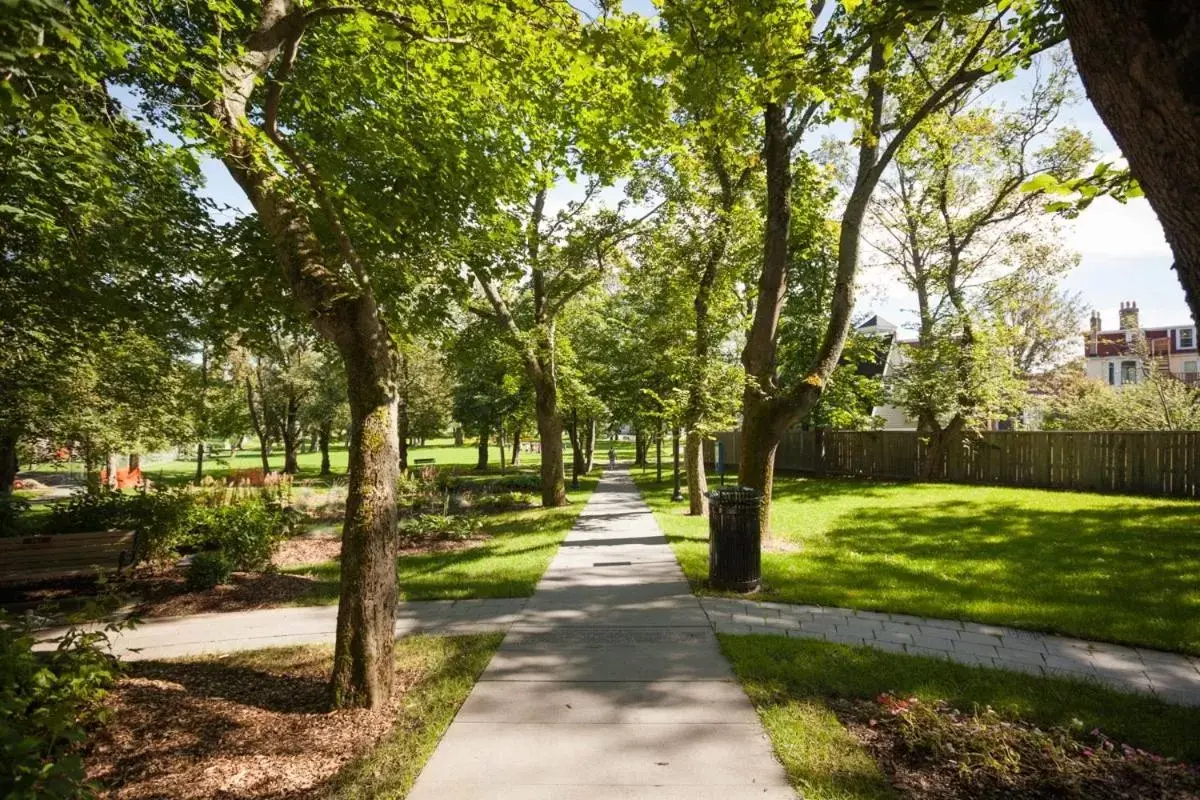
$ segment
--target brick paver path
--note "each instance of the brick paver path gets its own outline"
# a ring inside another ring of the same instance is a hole
[[[1000,626],[835,608],[705,597],[701,602],[716,632],[735,634],[772,634],[842,643],[1041,675],[1061,676],[1094,681],[1125,691],[1155,694],[1168,702],[1200,706],[1200,659],[1176,654],[1029,632]]]

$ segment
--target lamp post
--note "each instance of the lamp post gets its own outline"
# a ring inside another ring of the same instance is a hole
[[[680,454],[679,450],[680,440],[680,432],[677,425],[673,430],[674,491],[671,499],[676,502],[682,501],[683,497],[681,490],[680,473]]]

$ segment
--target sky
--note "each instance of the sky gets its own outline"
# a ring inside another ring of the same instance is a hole
[[[1191,319],[1180,284],[1171,266],[1173,259],[1156,216],[1146,199],[1135,199],[1124,205],[1101,197],[1075,220],[1062,223],[1062,247],[1080,253],[1080,264],[1065,277],[1062,287],[1081,294],[1085,303],[1101,313],[1105,329],[1116,328],[1118,307],[1121,302],[1136,301],[1143,326],[1189,325]],[[912,332],[915,300],[891,275],[867,266],[861,273],[856,315],[878,314]],[[1110,159],[1119,155],[1116,144],[1078,86],[1080,102],[1064,114],[1062,118],[1092,136],[1100,152]],[[241,191],[218,161],[208,161],[202,165],[207,180],[206,193],[219,203],[247,212],[249,206]],[[653,16],[653,7],[649,0],[626,0],[626,9]],[[1018,99],[1027,80],[1019,77],[1003,89],[1006,99]],[[573,187],[563,186],[556,193],[560,204],[578,193]]]

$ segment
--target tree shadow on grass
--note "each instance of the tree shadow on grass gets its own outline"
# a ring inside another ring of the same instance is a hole
[[[810,539],[794,534],[806,547],[800,554],[764,554],[764,579],[774,596],[783,599],[994,622],[1200,653],[1200,538],[1195,535],[1200,513],[1185,506],[1144,506],[1124,515],[1112,508],[1051,510],[1012,503],[945,501],[912,508],[860,507],[835,519],[829,529]]]

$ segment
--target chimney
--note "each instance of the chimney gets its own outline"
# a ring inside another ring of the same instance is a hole
[[[1090,320],[1090,332],[1094,336],[1100,333],[1102,329],[1102,322],[1100,312],[1093,310]]]
[[[1119,313],[1119,326],[1121,330],[1127,332],[1140,330],[1138,308],[1135,301],[1121,302]]]

